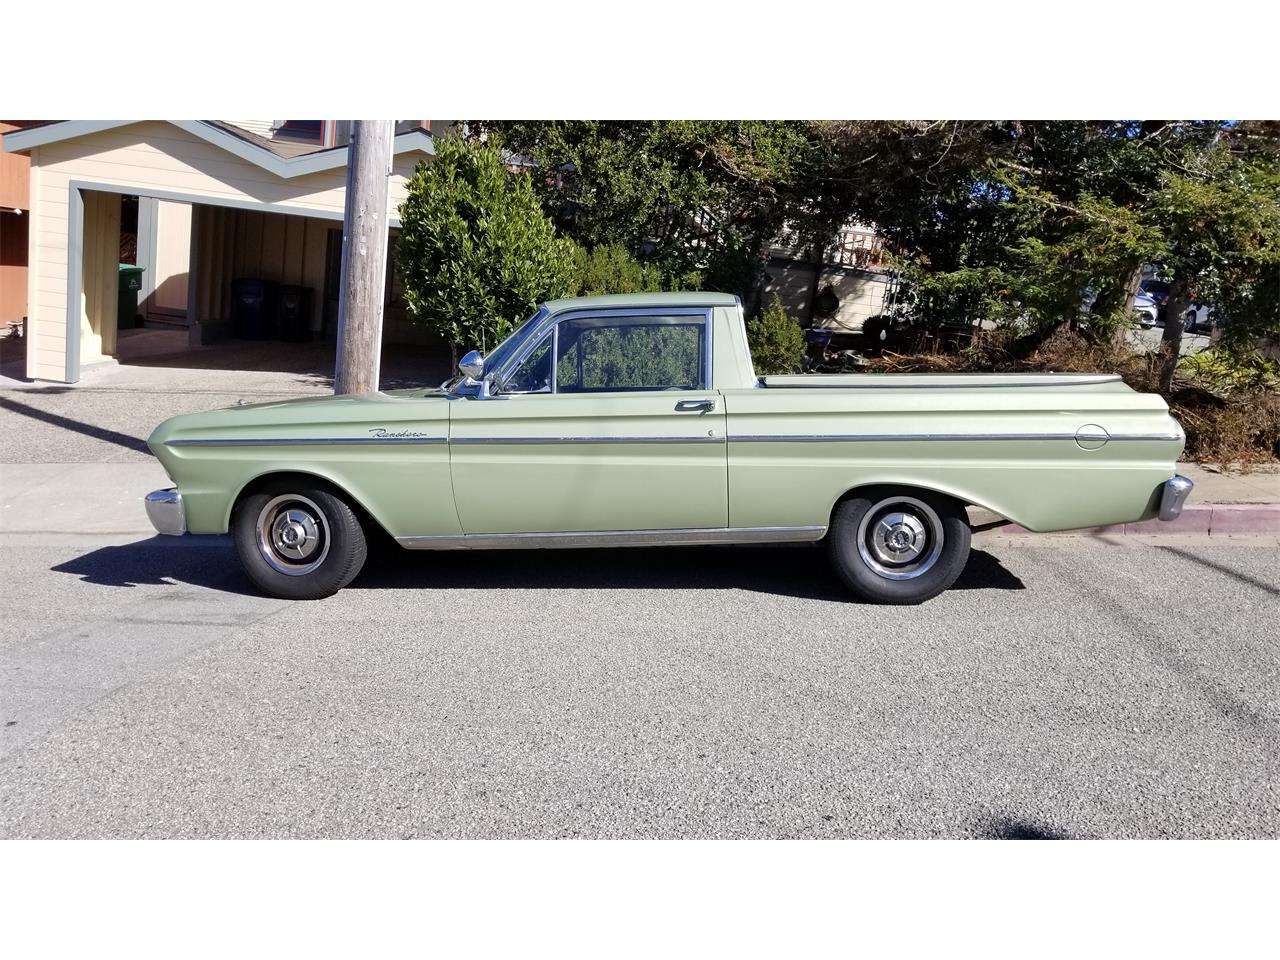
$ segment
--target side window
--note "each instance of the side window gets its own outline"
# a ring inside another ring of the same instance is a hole
[[[552,391],[552,351],[553,335],[550,331],[514,371],[503,387],[503,391],[509,393],[548,393]]]
[[[705,316],[624,317],[577,318],[559,323],[555,382],[557,392],[564,393],[646,390],[696,389],[705,387],[704,376]]]

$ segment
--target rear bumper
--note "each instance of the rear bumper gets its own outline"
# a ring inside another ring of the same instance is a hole
[[[1163,521],[1172,521],[1180,515],[1183,507],[1193,487],[1192,481],[1180,475],[1176,475],[1164,483],[1162,487],[1158,518]]]
[[[185,513],[181,494],[175,489],[166,489],[152,492],[145,497],[146,512],[149,520],[158,533],[168,535],[184,535],[187,531]]]

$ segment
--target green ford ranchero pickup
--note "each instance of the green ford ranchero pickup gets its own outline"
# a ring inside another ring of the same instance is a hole
[[[977,505],[1035,532],[1178,516],[1192,483],[1174,473],[1185,435],[1159,396],[1136,393],[1114,375],[940,375],[756,376],[751,362],[740,303],[730,294],[676,293],[598,297],[548,302],[487,357],[468,353],[457,376],[438,387],[254,404],[169,419],[153,432],[149,444],[177,486],[146,497],[148,515],[161,534],[221,534],[231,529],[245,572],[266,593],[297,600],[327,597],[354,579],[366,558],[366,532],[379,526],[405,548],[441,550],[826,541],[835,568],[854,594],[868,601],[915,604],[946,590],[963,570],[971,544],[966,505]]]

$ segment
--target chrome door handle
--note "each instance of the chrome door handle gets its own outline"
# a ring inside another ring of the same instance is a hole
[[[694,411],[705,412],[709,412],[715,409],[716,403],[716,399],[708,398],[709,399],[687,400],[681,400],[676,403],[675,408],[676,412],[690,412]]]

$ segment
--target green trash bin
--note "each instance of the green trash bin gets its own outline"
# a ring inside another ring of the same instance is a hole
[[[138,302],[144,268],[128,264],[120,263],[119,271],[117,329],[130,329],[140,326],[138,319]]]

